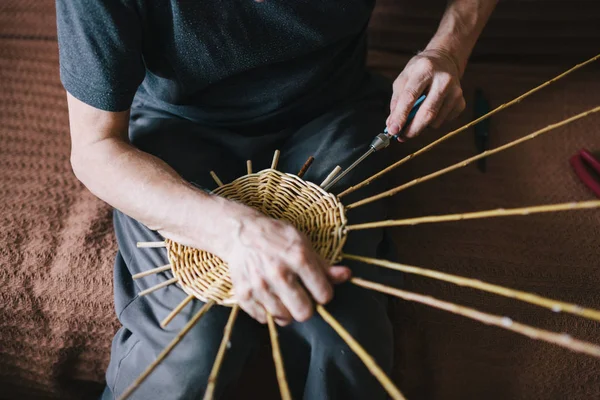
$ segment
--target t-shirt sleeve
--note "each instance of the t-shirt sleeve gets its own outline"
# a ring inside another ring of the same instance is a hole
[[[63,86],[71,95],[96,108],[108,111],[123,111],[129,109],[134,96],[145,75],[145,68],[142,57],[142,37],[141,20],[134,6],[127,5],[125,0],[103,0],[99,1],[73,0],[56,0],[60,70],[60,75]]]

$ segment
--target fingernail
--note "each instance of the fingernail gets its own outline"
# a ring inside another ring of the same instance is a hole
[[[400,130],[400,128],[398,124],[393,124],[390,130],[390,133],[394,135],[398,133]]]
[[[315,299],[318,303],[322,305],[327,304],[331,299],[333,294],[331,289],[325,293],[322,293],[320,294],[318,299],[315,298]]]
[[[290,322],[289,320],[285,320],[281,319],[277,318],[279,319],[275,319],[275,321],[279,326],[283,327],[287,326]]]
[[[296,320],[300,322],[305,322],[311,318],[312,316],[312,309],[308,314],[308,312],[304,312],[299,316],[300,317]]]

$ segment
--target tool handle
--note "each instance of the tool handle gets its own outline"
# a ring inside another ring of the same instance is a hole
[[[583,150],[571,157],[570,162],[575,172],[580,179],[589,189],[593,191],[598,198],[600,198],[600,181],[587,169],[589,168],[600,174],[600,164],[587,150]]]
[[[579,153],[580,156],[584,162],[598,174],[600,175],[600,161],[599,161],[587,150],[586,149],[582,149]]]
[[[426,98],[426,95],[421,95],[416,101],[410,111],[407,117],[407,119],[404,125],[404,126],[399,133],[393,136],[394,139],[398,140],[400,136],[405,130],[412,121],[420,108],[420,107]],[[387,127],[383,132],[387,134],[388,132]]]

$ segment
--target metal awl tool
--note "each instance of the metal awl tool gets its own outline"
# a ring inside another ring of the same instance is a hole
[[[386,128],[383,133],[378,134],[371,143],[368,150],[360,157],[331,181],[323,189],[327,191],[347,174],[374,152],[378,151],[387,147],[390,145],[392,139],[397,140],[400,134],[394,135],[393,136],[389,134],[387,128]],[[408,115],[407,120],[402,129],[403,132],[407,125],[408,126],[415,116],[426,97],[426,95],[422,95],[417,99]]]

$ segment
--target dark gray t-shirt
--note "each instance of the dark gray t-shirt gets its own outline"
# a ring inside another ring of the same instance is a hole
[[[273,118],[292,118],[331,105],[349,95],[365,75],[366,29],[375,0],[267,0],[260,2],[243,0],[57,0],[57,17],[61,80],[66,90],[86,104],[108,111],[120,111],[130,108],[135,95],[137,101],[172,114],[216,126],[242,125]]]

